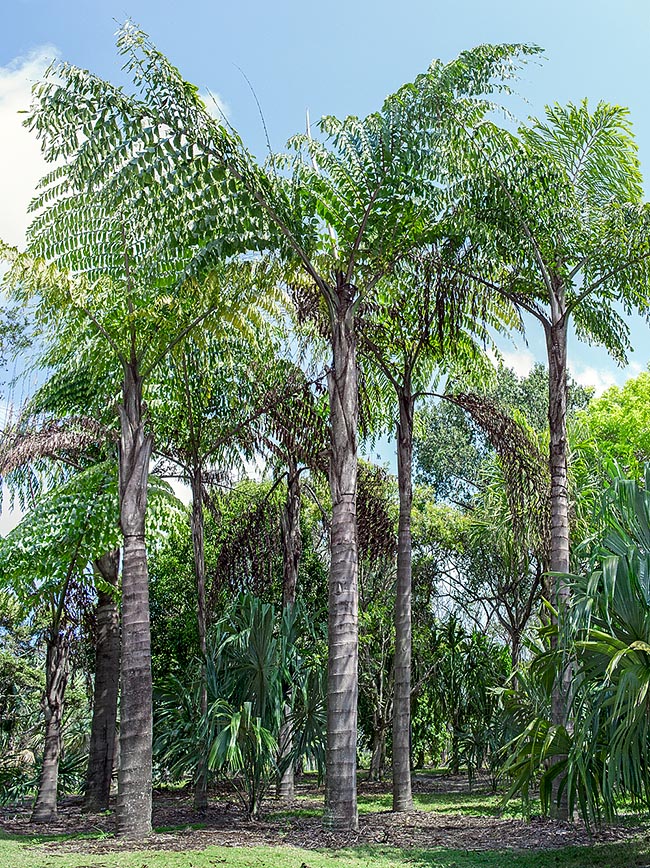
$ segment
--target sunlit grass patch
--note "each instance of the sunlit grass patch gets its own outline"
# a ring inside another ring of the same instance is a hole
[[[27,842],[20,843],[3,835],[0,839],[0,865],[10,868],[145,868],[214,868],[219,865],[228,868],[321,868],[438,868],[588,868],[629,868],[647,865],[650,859],[650,847],[644,842],[588,847],[575,847],[552,851],[522,852],[493,851],[477,852],[435,849],[431,850],[370,846],[328,851],[303,849],[285,846],[229,847],[209,847],[201,851],[118,851],[110,853],[58,852]]]

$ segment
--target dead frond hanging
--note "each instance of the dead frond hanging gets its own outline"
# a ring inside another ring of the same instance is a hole
[[[514,539],[523,542],[527,538],[526,529],[535,529],[533,535],[535,552],[543,563],[547,563],[550,549],[550,480],[548,462],[526,428],[493,400],[485,396],[473,393],[444,394],[444,399],[466,411],[483,431],[499,457],[506,486],[506,494],[512,518]]]
[[[92,449],[101,447],[108,443],[117,441],[117,433],[107,428],[92,418],[86,417],[73,417],[64,419],[56,419],[46,422],[42,427],[31,429],[20,426],[5,431],[0,442],[0,478],[16,470],[38,461],[49,459],[62,462],[76,466],[80,455]]]

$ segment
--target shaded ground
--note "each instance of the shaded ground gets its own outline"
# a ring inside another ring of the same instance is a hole
[[[417,810],[408,815],[391,814],[388,786],[361,782],[359,788],[360,827],[358,833],[332,833],[321,829],[322,793],[313,783],[301,783],[296,799],[289,805],[269,799],[265,805],[264,817],[257,821],[247,821],[232,792],[225,788],[211,796],[210,806],[204,817],[199,818],[192,809],[192,795],[188,790],[156,791],[154,801],[154,834],[145,842],[137,842],[137,849],[177,851],[201,850],[209,846],[245,846],[287,844],[307,849],[358,847],[374,845],[416,849],[446,848],[460,850],[543,850],[629,840],[646,832],[647,826],[636,820],[590,833],[581,823],[565,823],[534,817],[528,822],[512,816],[499,817],[499,798],[491,794],[484,782],[469,793],[466,778],[417,775],[414,784]],[[59,852],[107,853],[112,851],[133,849],[136,845],[113,839],[114,814],[82,814],[80,799],[70,798],[62,801],[57,822],[46,826],[31,826],[28,808],[2,809],[0,827],[4,832],[28,839],[35,835],[82,835],[91,837],[49,841],[47,847]]]

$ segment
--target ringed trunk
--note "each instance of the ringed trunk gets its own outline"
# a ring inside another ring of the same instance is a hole
[[[38,793],[31,817],[31,823],[46,823],[54,821],[57,816],[57,793],[59,764],[62,747],[61,726],[65,694],[69,669],[69,641],[59,627],[50,629],[47,642],[46,661],[46,682],[43,703],[45,722],[45,742],[43,760]]]
[[[126,366],[123,387],[123,403],[120,408],[121,432],[119,456],[120,484],[120,523],[123,535],[121,697],[120,744],[120,765],[118,777],[117,832],[121,837],[141,838],[151,833],[152,791],[152,685],[148,574],[145,538],[145,520],[147,500],[148,469],[153,445],[151,435],[146,436],[142,408],[142,381],[135,361]]]
[[[357,542],[357,449],[358,393],[354,312],[354,290],[339,273],[333,298],[330,302],[333,360],[328,376],[331,440],[329,481],[332,501],[331,554],[328,588],[328,688],[327,711],[327,766],[324,826],[337,830],[358,830],[358,817],[356,783],[357,704],[358,698],[358,565]]]
[[[566,318],[562,317],[547,330],[547,346],[549,370],[549,409],[551,504],[551,533],[549,566],[551,573],[568,573],[570,565],[569,552],[568,452],[566,420],[567,402],[567,327]],[[554,684],[552,698],[552,724],[567,727],[571,677],[570,667],[566,667]],[[565,579],[560,576],[551,579],[553,590],[553,602],[561,619],[569,598],[569,588]],[[554,785],[552,807],[557,818],[566,819],[568,815],[568,803],[566,789],[558,804],[558,792],[564,778],[559,778]]]
[[[567,329],[565,324],[551,326],[547,338],[547,343],[549,370],[549,417],[550,451],[551,507],[551,541],[549,566],[551,572],[569,572],[569,513],[568,490],[568,452],[566,420],[568,387],[567,382]],[[566,603],[569,593],[567,583],[560,578],[555,584],[555,601],[559,604]]]
[[[398,476],[399,494],[399,515],[396,594],[394,615],[395,631],[394,691],[392,736],[393,766],[393,812],[409,811],[413,809],[410,763],[411,689],[411,595],[412,542],[411,535],[412,486],[412,442],[414,401],[408,390],[399,393],[399,421],[397,433]]]
[[[372,781],[380,782],[383,778],[386,754],[386,730],[384,725],[380,724],[377,728],[374,729],[372,740],[372,747],[369,778]]]
[[[198,465],[194,467],[191,479],[192,499],[191,529],[192,533],[195,578],[197,587],[197,616],[199,643],[202,665],[202,678],[200,702],[200,709],[203,720],[207,716],[208,706],[206,659],[207,651],[206,637],[207,633],[207,619],[205,577],[205,558],[202,468]],[[208,745],[197,767],[194,795],[194,809],[204,813],[208,805],[207,788],[208,769],[207,765]]]
[[[301,495],[298,468],[295,456],[289,455],[288,460],[287,497],[281,519],[281,529],[283,560],[283,572],[282,603],[283,609],[293,606],[295,602],[299,566],[302,549],[300,522]],[[292,748],[293,736],[290,719],[291,707],[291,690],[289,689],[285,698],[282,722],[279,735],[279,765],[283,770],[278,779],[277,796],[283,800],[292,800],[295,792],[295,774],[294,763],[287,760]]]
[[[282,608],[295,604],[296,591],[302,547],[300,524],[301,494],[298,465],[295,456],[291,455],[288,459],[287,497],[281,519],[281,527],[283,563]]]
[[[83,809],[88,812],[98,812],[108,809],[115,751],[118,696],[120,668],[120,636],[119,613],[115,593],[98,590],[97,623],[97,640],[95,658],[95,677],[93,701],[93,712],[89,750],[89,760],[86,778]],[[119,558],[119,548],[96,560],[94,567],[99,576],[116,591],[118,586]]]

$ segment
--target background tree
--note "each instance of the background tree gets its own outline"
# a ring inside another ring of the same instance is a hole
[[[294,139],[298,157],[284,164],[289,173],[279,173],[279,161],[273,158],[264,170],[257,165],[234,132],[210,116],[197,93],[141,32],[128,24],[121,31],[117,43],[143,97],[139,101],[80,70],[63,65],[56,69],[57,80],[41,86],[52,116],[75,118],[75,126],[92,131],[99,123],[102,134],[84,152],[93,157],[94,183],[148,201],[154,196],[162,207],[149,208],[138,229],[161,246],[173,239],[174,248],[200,248],[195,261],[203,265],[229,248],[275,252],[313,287],[328,309],[332,355],[329,383],[332,448],[330,478],[333,509],[331,541],[329,739],[326,823],[341,828],[356,828],[357,567],[355,519],[357,423],[356,337],[355,316],[357,301],[423,236],[424,199],[437,199],[441,188],[436,183],[447,147],[450,121],[472,125],[489,108],[483,96],[505,80],[532,49],[519,46],[484,46],[446,66],[436,62],[414,82],[387,99],[381,111],[364,119],[322,120],[323,143],[306,135]],[[128,153],[133,159],[115,163],[113,153]],[[456,112],[445,111],[452,102]]]
[[[207,628],[204,508],[205,486],[212,469],[221,475],[245,457],[251,459],[255,436],[253,427],[265,411],[262,405],[278,399],[262,392],[256,372],[272,362],[275,349],[270,340],[269,322],[260,317],[255,338],[241,334],[203,334],[200,340],[189,338],[171,356],[169,365],[158,373],[158,381],[149,385],[147,396],[158,441],[157,452],[178,466],[180,478],[190,486],[194,570],[197,589],[197,619],[200,655],[205,660]],[[207,765],[195,780],[195,809],[203,811],[207,808]],[[202,715],[207,714],[207,682],[201,694]]]
[[[544,330],[549,368],[549,384],[551,572],[561,575],[569,571],[569,506],[566,414],[567,404],[567,339],[571,320],[578,334],[603,345],[621,362],[625,357],[628,329],[614,305],[620,301],[628,311],[634,306],[646,310],[649,260],[647,210],[641,204],[642,188],[636,147],[625,109],[601,103],[591,113],[586,102],[547,108],[545,119],[520,128],[517,136],[488,122],[470,134],[475,150],[474,193],[468,191],[474,227],[468,227],[469,242],[481,249],[484,265],[474,270],[474,277],[489,290],[506,297],[539,322]],[[566,722],[569,669],[558,681],[554,702],[556,723]],[[567,603],[568,587],[559,577],[553,598],[560,609]]]
[[[430,486],[436,499],[453,503],[462,508],[471,508],[473,496],[480,493],[485,462],[491,460],[494,452],[484,431],[462,407],[445,400],[429,400],[416,414],[415,439],[416,478],[419,483]],[[499,362],[495,376],[485,380],[480,391],[511,415],[514,411],[521,415],[532,429],[540,434],[548,430],[548,372],[541,363],[536,363],[527,376],[519,376],[511,369]],[[568,384],[567,419],[571,424],[578,413],[588,405],[591,391],[580,386],[569,376]]]
[[[170,350],[181,343],[206,318],[242,324],[257,295],[245,267],[232,272],[241,283],[236,300],[232,284],[224,273],[213,273],[200,284],[186,279],[176,269],[166,270],[164,251],[158,249],[152,259],[139,246],[138,209],[128,212],[123,201],[111,204],[109,194],[88,196],[86,155],[90,140],[78,146],[76,119],[71,117],[67,127],[66,164],[49,176],[42,185],[48,190],[33,207],[43,209],[30,228],[30,255],[5,251],[14,262],[7,279],[15,294],[25,301],[32,300],[36,320],[46,344],[44,363],[64,367],[78,362],[79,347],[86,352],[85,366],[104,368],[103,378],[113,377],[113,388],[121,390],[119,467],[120,489],[120,521],[123,537],[122,604],[122,647],[119,800],[119,830],[122,835],[145,835],[151,828],[151,667],[145,532],[148,469],[154,441],[146,430],[142,384]],[[48,138],[49,86],[44,84],[31,121],[41,134],[46,159],[57,160],[61,141]],[[80,240],[84,232],[91,232],[94,245]],[[169,284],[181,281],[173,298],[169,293]],[[59,182],[62,174],[66,176],[66,197]],[[176,267],[176,250],[166,251]],[[63,267],[77,273],[70,278]],[[106,207],[115,216],[107,220]]]
[[[430,389],[434,373],[456,365],[477,366],[482,353],[476,341],[488,339],[484,321],[489,317],[498,325],[494,312],[479,309],[467,295],[466,288],[456,280],[456,269],[447,267],[446,258],[455,259],[454,243],[443,242],[422,253],[422,259],[404,265],[392,281],[380,287],[375,299],[368,305],[360,346],[377,370],[379,379],[395,396],[384,395],[384,401],[396,401],[398,420],[396,431],[399,500],[400,506],[397,558],[397,588],[395,600],[395,645],[392,749],[393,753],[393,811],[412,810],[410,745],[411,673],[411,582],[412,548],[411,530],[413,439],[415,404]]]
[[[120,550],[116,548],[96,559],[94,565],[97,593],[95,655],[95,675],[93,691],[93,711],[84,797],[84,809],[89,812],[98,812],[108,810],[115,755],[120,663],[120,622],[118,605]]]
[[[71,480],[80,472],[114,459],[113,450],[116,432],[103,420],[74,414],[81,409],[102,415],[98,406],[79,405],[68,389],[75,379],[74,372],[68,371],[58,382],[46,381],[28,401],[15,425],[4,430],[0,449],[0,475],[13,497],[26,506],[33,504],[37,495]],[[120,660],[119,608],[118,599],[120,551],[116,549],[97,558],[93,564],[97,602],[94,618],[95,646],[95,675],[92,705],[92,721],[84,796],[85,810],[96,811],[108,809],[115,748]],[[69,415],[59,417],[63,411]]]
[[[650,440],[648,436],[650,421],[648,417],[650,402],[650,373],[642,372],[636,377],[628,379],[621,387],[612,386],[602,395],[591,402],[570,428],[570,437],[578,446],[578,451],[593,444],[587,451],[593,461],[599,455],[600,461],[606,464],[608,459],[617,463],[622,473],[631,478],[643,479],[644,464],[650,459]]]
[[[58,767],[62,746],[61,726],[69,668],[70,646],[73,632],[80,627],[81,608],[89,606],[88,591],[88,565],[113,549],[117,539],[116,516],[116,491],[111,486],[111,467],[104,464],[76,476],[68,483],[42,497],[3,542],[3,586],[12,591],[23,608],[44,606],[48,612],[46,628],[46,672],[43,705],[45,720],[45,747],[38,794],[31,822],[49,822],[56,816]]]

